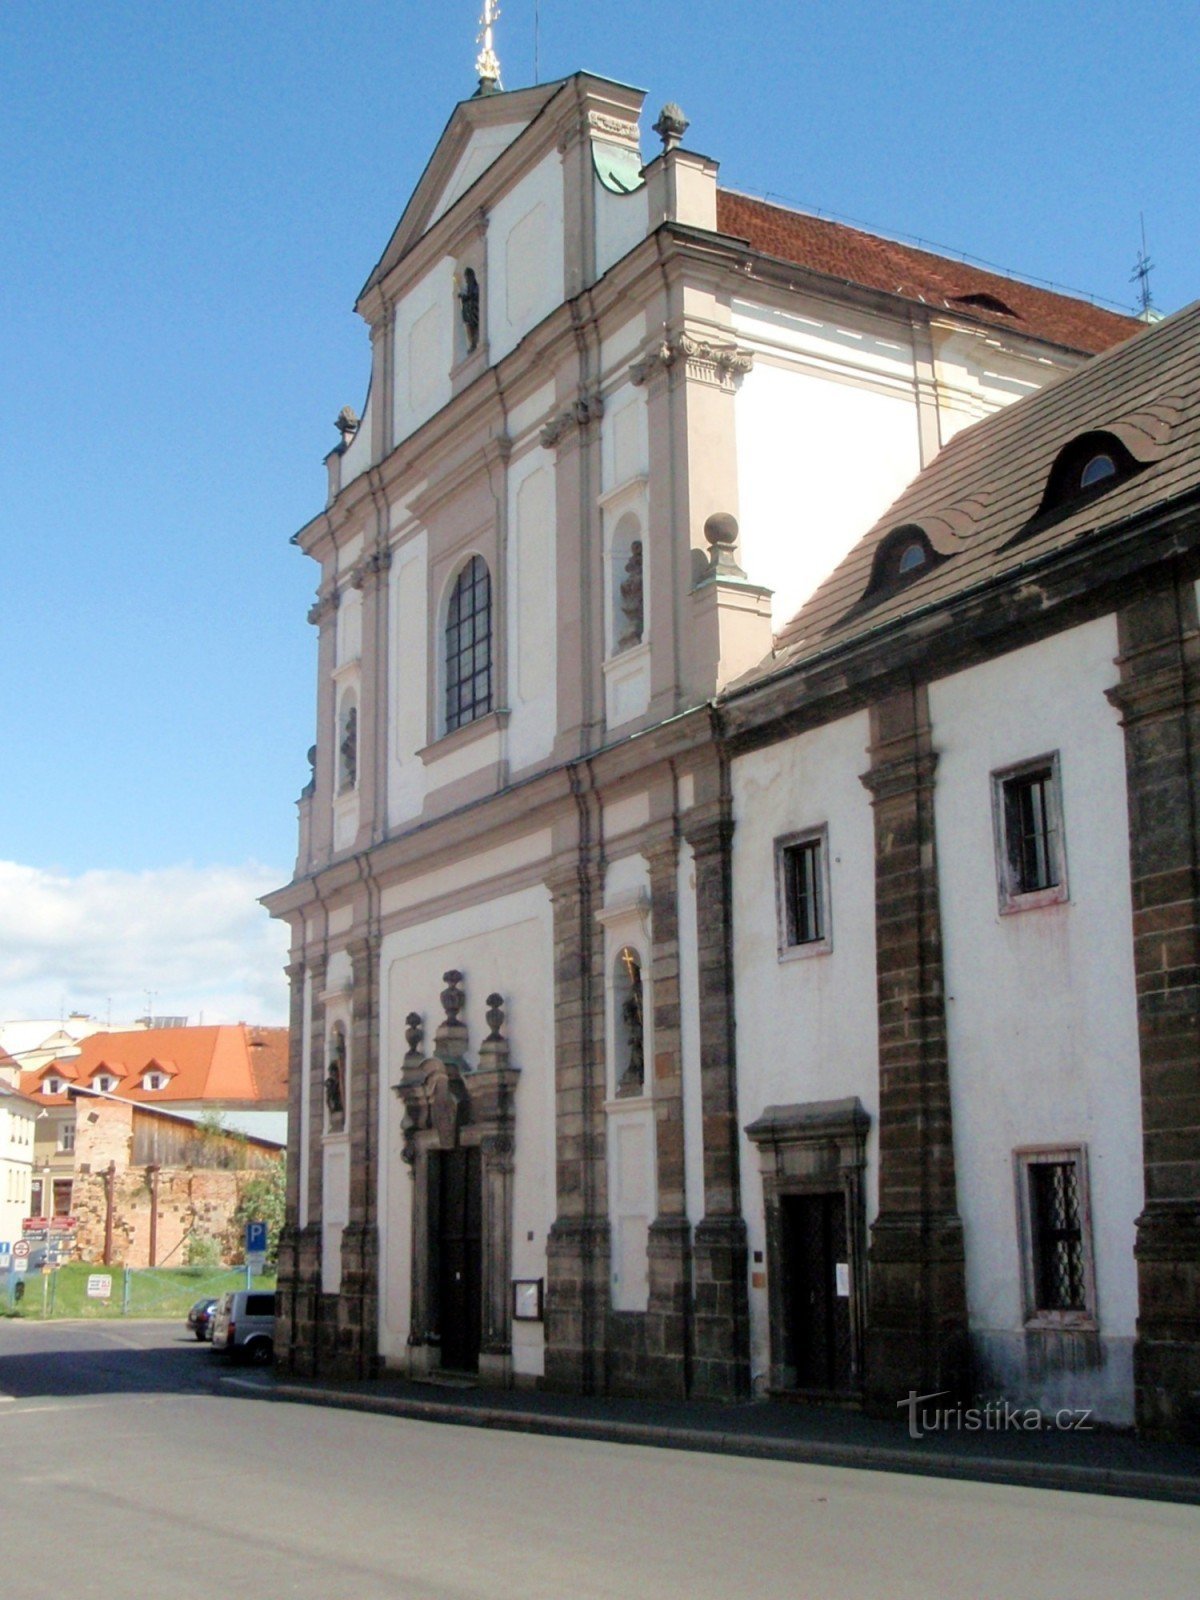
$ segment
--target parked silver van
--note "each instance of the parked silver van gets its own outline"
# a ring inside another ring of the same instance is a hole
[[[273,1292],[258,1290],[229,1291],[220,1299],[213,1319],[211,1339],[214,1349],[224,1351],[230,1359],[244,1358],[258,1364],[268,1364],[273,1357],[275,1297]]]

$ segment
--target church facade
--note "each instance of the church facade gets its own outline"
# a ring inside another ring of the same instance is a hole
[[[644,163],[641,93],[582,73],[532,90],[482,94],[457,107],[357,306],[372,331],[371,381],[362,417],[343,411],[325,507],[295,538],[319,567],[317,737],[294,881],[267,902],[293,929],[289,1227],[280,1254],[279,1353],[295,1372],[475,1371],[486,1381],[604,1392],[720,1396],[801,1389],[892,1405],[910,1389],[988,1387],[1037,1404],[1088,1404],[1115,1421],[1133,1415],[1142,1250],[1178,1233],[1133,1232],[1151,1197],[1140,1153],[1146,1044],[1124,772],[1130,736],[1111,697],[1120,621],[1041,607],[1008,574],[961,626],[949,588],[976,536],[1004,499],[981,477],[897,542],[895,521],[860,540],[911,480],[941,482],[986,431],[1089,383],[1095,352],[1160,336],[1095,307],[720,189],[714,162],[685,148],[683,113],[667,106],[655,125],[662,153]],[[1010,811],[1059,878],[996,889]],[[981,828],[992,875],[990,903],[976,857]],[[1164,1331],[1162,1370],[1187,1360]]]

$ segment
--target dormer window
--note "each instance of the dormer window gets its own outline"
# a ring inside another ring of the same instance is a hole
[[[868,585],[860,605],[870,606],[913,583],[928,572],[942,560],[933,549],[923,529],[915,524],[905,524],[891,532],[877,548]]]
[[[166,1074],[159,1071],[151,1070],[144,1074],[142,1080],[142,1088],[147,1091],[157,1091],[165,1087],[166,1081]]]
[[[96,1090],[103,1093],[110,1093],[116,1086],[116,1078],[109,1074],[102,1073],[97,1075],[93,1081],[93,1085]]]
[[[65,1088],[65,1080],[55,1075],[51,1075],[43,1080],[42,1093],[48,1096],[61,1094]]]
[[[1042,500],[1034,517],[1023,532],[1030,531],[1074,512],[1141,470],[1144,464],[1136,460],[1117,435],[1097,429],[1072,440],[1061,449],[1049,472]]]

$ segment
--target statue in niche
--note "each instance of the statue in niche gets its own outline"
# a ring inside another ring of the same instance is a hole
[[[644,1086],[644,1028],[641,966],[636,952],[627,946],[618,956],[628,987],[621,1008],[621,1020],[627,1054],[627,1063],[617,1087],[617,1096],[639,1094]]]
[[[340,789],[344,791],[352,789],[357,786],[357,708],[352,705],[345,715],[343,733],[339,748],[341,767],[341,780]]]
[[[478,347],[480,328],[480,289],[477,276],[473,268],[467,267],[462,274],[461,287],[458,292],[461,319],[464,327],[467,353],[473,352]]]
[[[324,1086],[325,1098],[331,1125],[340,1125],[344,1117],[344,1096],[346,1048],[344,1031],[339,1023],[333,1031],[330,1042],[330,1056]]]
[[[625,567],[625,575],[620,586],[621,609],[625,620],[625,627],[618,641],[618,649],[623,650],[641,642],[644,622],[643,569],[643,549],[641,540],[634,540],[631,545],[630,554]]]

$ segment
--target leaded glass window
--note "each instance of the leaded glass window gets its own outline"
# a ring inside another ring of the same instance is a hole
[[[492,614],[490,573],[482,557],[474,556],[463,569],[456,580],[450,599],[445,633],[445,731],[449,733],[487,714],[492,708]]]

